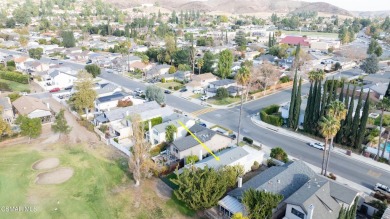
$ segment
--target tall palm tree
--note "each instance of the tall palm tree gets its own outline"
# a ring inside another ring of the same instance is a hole
[[[325,167],[325,159],[326,151],[329,150],[328,147],[328,143],[329,139],[333,138],[337,133],[337,131],[340,127],[340,122],[333,117],[331,117],[328,115],[322,117],[319,123],[321,133],[325,139],[325,144],[323,154],[322,167],[321,174],[324,175]]]
[[[251,73],[248,67],[246,66],[244,66],[240,68],[237,74],[235,80],[236,78],[237,83],[241,85],[243,87],[241,88],[247,87],[247,85],[250,79],[250,75]],[[237,141],[237,145],[238,145],[240,136],[241,122],[242,113],[243,107],[243,103],[244,91],[242,88],[241,93],[241,101],[239,118],[238,131]]]
[[[319,74],[315,71],[311,71],[307,73],[308,77],[309,80],[311,84],[316,80],[317,80],[317,74]]]
[[[386,97],[384,97],[379,103],[378,101],[377,107],[380,111],[381,110],[380,128],[379,139],[377,153],[376,159],[379,159],[380,153],[381,138],[383,125],[383,119],[384,111],[389,111],[390,107],[390,99]]]
[[[347,110],[343,102],[336,100],[338,101],[332,101],[329,106],[329,109],[327,115],[337,120],[339,124],[339,128],[336,131],[336,135],[339,130],[341,126],[341,120],[344,120],[346,116],[347,112]],[[333,147],[333,144],[334,136],[331,137],[331,142],[329,146],[329,148],[327,154],[325,169],[325,175],[327,175],[327,171],[330,157],[330,151]]]
[[[197,59],[198,74],[200,75],[201,71],[201,67],[202,68],[204,64],[204,60],[201,58]]]

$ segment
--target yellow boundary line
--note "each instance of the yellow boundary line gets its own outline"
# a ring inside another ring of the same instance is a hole
[[[203,142],[188,129],[179,119],[178,123],[189,133],[190,133],[190,135],[204,147],[214,158],[218,161],[221,159],[213,153]]]

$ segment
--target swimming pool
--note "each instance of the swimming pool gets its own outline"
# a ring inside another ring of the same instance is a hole
[[[388,142],[386,147],[386,151],[390,153],[390,142]],[[381,146],[381,150],[382,149],[384,144],[379,145]]]

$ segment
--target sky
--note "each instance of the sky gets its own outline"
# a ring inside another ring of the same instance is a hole
[[[303,1],[314,2],[326,2],[342,8],[351,11],[377,11],[390,10],[390,1],[388,0],[305,0]]]

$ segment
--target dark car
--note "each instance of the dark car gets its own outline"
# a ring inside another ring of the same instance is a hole
[[[199,123],[200,126],[206,127],[208,126],[204,123]]]
[[[167,94],[171,94],[171,91],[169,90],[165,90],[164,93]]]
[[[229,134],[231,135],[227,136],[234,140],[238,137],[234,134]]]
[[[181,92],[185,92],[189,90],[187,88],[183,88],[179,91]]]
[[[74,87],[73,86],[69,86],[65,88],[63,89],[65,90],[70,90]]]

